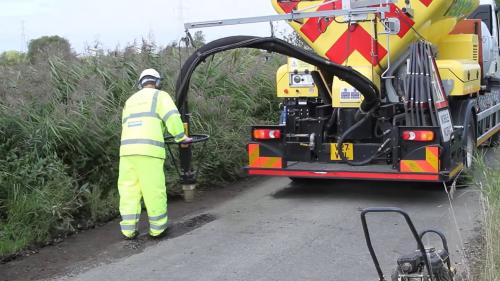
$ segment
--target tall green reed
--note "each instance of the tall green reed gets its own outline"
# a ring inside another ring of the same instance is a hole
[[[142,69],[154,67],[164,74],[164,89],[172,95],[180,64],[192,50],[169,47],[159,50],[152,43],[145,42],[140,46],[135,45],[111,52],[94,50],[79,58],[65,59],[55,57],[33,64],[0,65],[0,152],[4,157],[0,161],[0,256],[13,253],[33,244],[42,244],[54,237],[69,233],[82,226],[91,226],[97,222],[108,220],[117,214],[117,197],[116,186],[121,124],[121,110],[128,97],[136,91],[136,78]],[[258,123],[272,123],[278,121],[278,103],[275,94],[275,71],[285,60],[281,57],[253,50],[227,52],[208,59],[193,76],[190,97],[190,107],[192,114],[192,132],[209,133],[212,137],[205,150],[199,180],[202,185],[208,186],[239,179],[245,159],[245,146],[250,125]],[[166,169],[169,193],[176,194],[179,190],[176,184],[178,178],[171,162],[167,161]]]

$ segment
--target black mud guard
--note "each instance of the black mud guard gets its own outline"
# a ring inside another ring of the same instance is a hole
[[[450,101],[450,109],[452,116],[452,121],[455,126],[463,126],[462,135],[461,133],[462,141],[462,145],[465,146],[468,135],[468,130],[465,129],[467,125],[472,120],[476,120],[477,108],[476,101],[473,99],[454,99]]]

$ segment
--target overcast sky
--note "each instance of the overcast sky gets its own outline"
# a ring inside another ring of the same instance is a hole
[[[148,0],[144,1],[128,0],[0,0],[0,52],[7,50],[25,50],[29,40],[45,35],[58,35],[69,39],[75,51],[82,52],[86,45],[92,45],[97,41],[101,42],[106,49],[113,49],[118,45],[122,47],[136,39],[147,38],[152,38],[160,45],[165,45],[173,41],[178,41],[183,34],[183,23],[188,22],[227,18],[259,16],[275,14],[270,0],[254,0],[250,1],[228,0]],[[207,39],[212,40],[224,36],[241,34],[266,36],[270,35],[270,28],[268,23],[241,26],[204,29]],[[277,29],[285,29],[284,24]]]

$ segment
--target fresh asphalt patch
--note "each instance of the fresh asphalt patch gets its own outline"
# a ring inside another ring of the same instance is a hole
[[[131,240],[124,240],[123,247],[126,249],[138,251],[142,252],[144,248],[151,246],[165,240],[172,239],[184,235],[213,221],[216,220],[216,216],[208,213],[204,213],[187,219],[182,221],[176,222],[169,225],[166,236],[158,239],[151,238],[148,234],[142,233],[137,239]]]
[[[168,236],[167,234],[166,239],[171,239],[183,235],[203,226],[215,220],[216,220],[216,216],[211,214],[205,213],[177,223],[175,223],[169,228]]]

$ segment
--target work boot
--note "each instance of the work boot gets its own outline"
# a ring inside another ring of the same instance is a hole
[[[134,240],[138,237],[139,233],[140,232],[136,231],[130,236],[127,236],[123,235],[123,239],[126,240]]]
[[[161,233],[158,235],[154,235],[156,236],[151,235],[151,233],[149,233],[149,237],[152,239],[156,240],[161,239],[167,236],[168,234],[168,228],[166,229]]]

